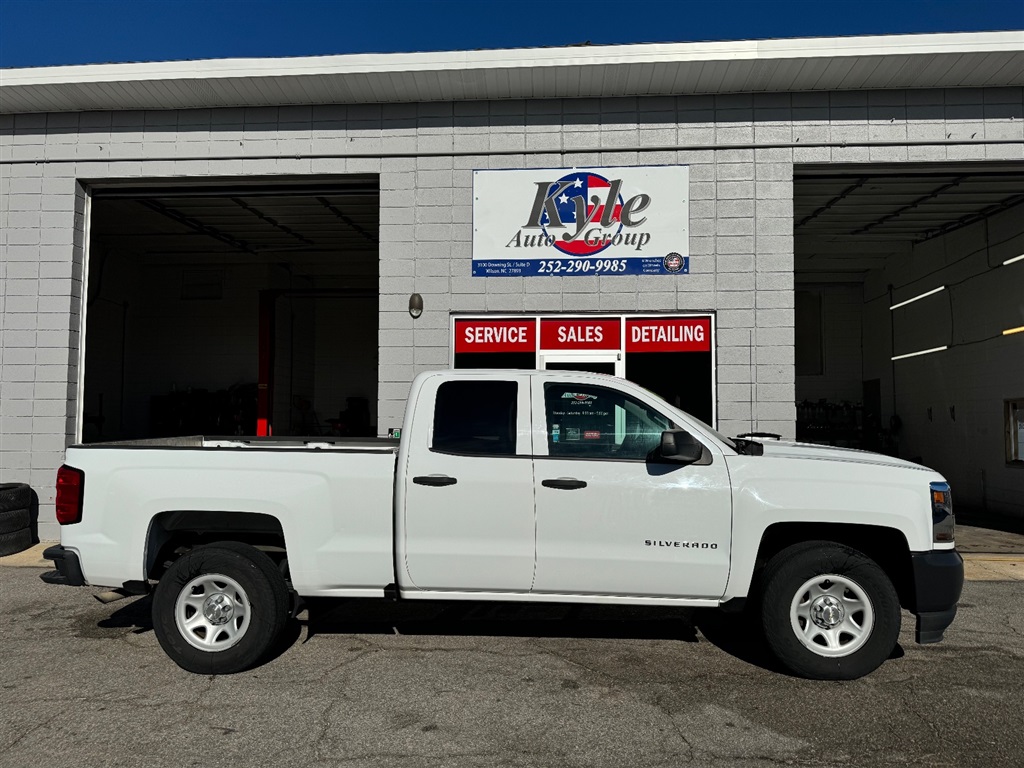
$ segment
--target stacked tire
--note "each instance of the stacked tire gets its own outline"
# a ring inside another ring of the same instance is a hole
[[[32,505],[32,493],[30,487],[23,483],[0,483],[0,556],[10,555],[26,550],[33,545],[30,510]]]

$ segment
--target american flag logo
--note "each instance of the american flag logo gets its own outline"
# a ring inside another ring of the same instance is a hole
[[[579,231],[577,210],[578,206],[585,211],[584,217],[589,222],[574,239],[565,240],[566,230],[557,228],[547,229],[550,219],[545,211],[540,220],[544,233],[553,239],[555,248],[569,256],[593,256],[605,250],[611,245],[609,238],[623,229],[620,218],[624,199],[620,193],[613,207],[610,228],[602,229],[601,224],[610,185],[609,180],[597,174],[580,171],[565,175],[548,188],[548,196],[567,182],[572,182],[554,199],[559,218],[568,228],[570,238],[572,232]]]

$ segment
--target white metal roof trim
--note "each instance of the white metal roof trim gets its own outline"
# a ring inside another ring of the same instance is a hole
[[[0,113],[105,109],[156,109],[288,104],[375,103],[477,99],[540,98],[886,88],[911,88],[1024,85],[1024,31],[1006,32],[639,45],[570,48],[250,59],[94,65],[0,70]]]

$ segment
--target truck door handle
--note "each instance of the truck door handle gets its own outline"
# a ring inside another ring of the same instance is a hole
[[[426,486],[449,486],[457,483],[457,479],[446,475],[438,474],[433,475],[419,476],[413,477],[413,483]]]
[[[588,485],[586,482],[574,478],[562,477],[563,478],[546,479],[541,482],[542,486],[556,489],[571,490],[584,488]]]

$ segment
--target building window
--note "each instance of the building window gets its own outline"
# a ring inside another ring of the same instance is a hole
[[[1024,465],[1024,398],[1005,401],[1004,412],[1005,416],[1006,454],[1006,461],[1011,464]]]
[[[517,383],[510,381],[481,380],[477,381],[451,381],[441,384],[436,395],[432,449],[440,452],[461,454],[495,456],[510,456],[516,454]]]

